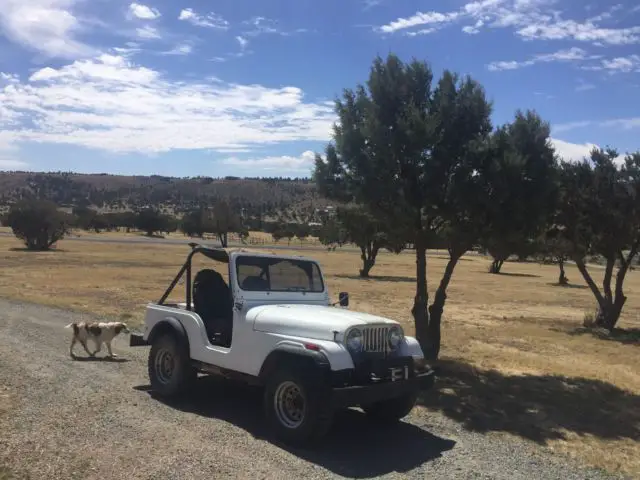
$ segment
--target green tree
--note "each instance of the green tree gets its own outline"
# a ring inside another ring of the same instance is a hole
[[[360,248],[363,265],[359,272],[360,277],[369,277],[369,274],[375,263],[379,251],[384,248],[395,253],[399,253],[403,250],[407,239],[403,239],[401,234],[386,229],[384,223],[377,219],[369,212],[365,209],[361,207],[344,207],[337,210],[337,220],[342,227],[345,235],[343,239],[356,245]]]
[[[92,221],[97,214],[96,211],[86,206],[77,206],[72,209],[72,213],[75,217],[74,226],[83,230],[88,230],[92,229],[91,225]]]
[[[572,259],[572,246],[560,233],[556,227],[552,226],[549,230],[544,233],[536,244],[538,257],[543,262],[557,264],[559,268],[558,286],[564,286],[569,285],[569,280],[566,275],[565,266],[566,262]]]
[[[490,163],[485,170],[485,182],[490,186],[485,197],[486,229],[481,243],[493,258],[489,271],[493,273],[499,273],[504,262],[510,255],[525,252],[530,241],[540,235],[548,223],[555,205],[555,176],[557,164],[554,149],[550,141],[550,126],[535,113],[529,111],[525,113],[518,111],[513,122],[499,127],[492,135]]]
[[[184,215],[180,223],[180,229],[186,236],[202,238],[205,233],[209,232],[213,233],[214,228],[212,220],[212,212],[204,208],[198,208],[193,210],[192,210]]]
[[[6,219],[7,225],[11,227],[15,236],[24,242],[28,250],[47,250],[68,233],[71,220],[70,216],[58,210],[57,206],[52,201],[28,199],[17,202],[11,207]]]
[[[151,207],[140,210],[137,214],[135,220],[135,227],[144,232],[147,236],[151,236],[159,232],[165,232],[170,229],[169,222],[170,218],[166,215],[161,213],[158,209]]]
[[[441,319],[446,298],[446,290],[458,260],[476,241],[480,221],[475,212],[481,182],[477,172],[486,161],[485,140],[491,130],[491,107],[481,86],[471,78],[461,78],[455,73],[445,71],[434,87],[432,70],[426,63],[417,61],[405,64],[395,55],[389,55],[385,61],[379,57],[374,60],[366,87],[362,85],[344,91],[342,100],[336,100],[337,122],[334,127],[333,140],[326,148],[326,161],[317,154],[314,176],[321,192],[332,200],[363,204],[391,229],[406,232],[406,240],[414,244],[416,253],[416,292],[412,309],[417,337],[427,358],[437,359],[440,348]],[[427,246],[435,231],[446,237],[449,251],[449,259],[432,304],[429,306],[427,284]]]
[[[318,238],[321,243],[328,246],[333,249],[337,246],[341,246],[348,242],[347,235],[343,225],[334,217],[330,217],[325,219],[318,232]]]
[[[223,248],[228,247],[228,233],[239,233],[245,230],[242,224],[242,220],[239,214],[233,210],[231,206],[225,201],[219,201],[214,204],[212,212],[212,233],[216,234]]]
[[[571,256],[596,299],[598,310],[595,325],[611,330],[615,328],[627,298],[623,290],[626,275],[640,248],[640,151],[626,156],[622,166],[615,163],[619,153],[613,149],[603,149],[593,148],[589,158],[577,163],[562,162],[561,169],[560,196],[553,232],[567,242],[570,247]],[[585,259],[589,255],[600,255],[606,262],[601,289],[596,283],[587,268]],[[617,271],[614,279],[614,271],[617,267]]]

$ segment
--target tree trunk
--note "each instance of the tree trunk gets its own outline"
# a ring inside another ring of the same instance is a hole
[[[222,248],[227,248],[228,242],[228,233],[224,232],[226,233],[218,233],[217,235],[220,242]]]
[[[429,347],[429,316],[428,307],[427,274],[426,243],[422,232],[418,232],[415,245],[416,257],[416,293],[412,310],[412,314],[414,318],[416,337],[424,353]]]
[[[565,286],[569,284],[569,280],[566,276],[564,266],[564,258],[563,260],[562,258],[558,260],[558,263],[560,271],[558,283],[560,285]]]
[[[595,323],[597,327],[604,328],[611,331],[615,328],[627,299],[623,292],[623,283],[631,261],[635,255],[635,248],[626,259],[619,252],[620,261],[620,265],[616,276],[615,291],[611,290],[611,282],[613,274],[613,268],[615,264],[615,258],[611,256],[607,259],[607,263],[603,280],[603,286],[604,296],[600,291],[587,270],[583,260],[582,259],[576,260],[576,265],[595,296],[598,304],[598,310]]]
[[[359,276],[365,278],[369,278],[369,273],[375,264],[376,259],[379,248],[374,242],[369,242],[365,245],[360,245],[361,253],[361,258],[363,262],[363,268],[359,270]]]
[[[491,264],[489,269],[489,273],[495,274],[499,274],[501,270],[504,260],[494,258]]]
[[[429,308],[429,319],[426,344],[427,348],[423,350],[426,359],[433,361],[438,359],[441,343],[441,323],[443,311],[447,296],[446,291],[451,279],[454,270],[461,255],[457,252],[450,252],[450,258],[447,264],[441,281],[435,295],[433,304]]]

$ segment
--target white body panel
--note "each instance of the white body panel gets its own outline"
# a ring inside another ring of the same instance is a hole
[[[265,305],[253,308],[247,313],[247,319],[252,322],[256,331],[269,332],[294,335],[318,339],[334,340],[334,332],[339,332],[335,339],[341,341],[342,335],[349,328],[361,325],[398,325],[395,321],[386,318],[365,313],[351,311],[341,308],[318,305],[301,305],[282,304],[278,305]]]
[[[234,298],[232,340],[230,348],[213,345],[208,340],[203,321],[195,312],[186,310],[186,303],[175,306],[160,305],[151,303],[147,306],[143,338],[147,340],[150,332],[157,323],[168,318],[174,318],[183,325],[188,335],[191,359],[227,369],[252,375],[258,375],[264,361],[273,350],[284,344],[303,349],[306,342],[317,345],[329,361],[332,370],[353,368],[353,361],[342,341],[347,330],[355,326],[400,324],[387,318],[330,306],[329,295],[323,278],[323,291],[318,293],[300,292],[265,292],[243,291],[238,285],[235,273],[235,258],[243,253],[234,252],[230,254],[229,269],[229,284]],[[400,347],[400,354],[422,358],[423,354],[416,339],[406,336]],[[302,257],[277,256],[281,258],[300,259]],[[251,253],[252,256],[272,255]]]

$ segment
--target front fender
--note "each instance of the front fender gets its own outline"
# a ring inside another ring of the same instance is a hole
[[[417,359],[421,359],[425,357],[419,343],[415,337],[405,336],[399,350],[400,356],[411,356]]]
[[[275,345],[274,350],[283,349],[293,353],[299,353],[305,355],[322,354],[327,360],[331,370],[334,371],[354,368],[354,364],[351,356],[344,345],[333,341],[310,339],[300,337],[290,338],[282,337]]]

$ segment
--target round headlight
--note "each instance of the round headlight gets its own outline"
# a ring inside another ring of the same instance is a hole
[[[352,351],[358,352],[362,349],[362,345],[363,339],[361,330],[354,328],[349,333],[347,336],[346,341],[347,348]]]
[[[388,340],[390,347],[394,350],[398,348],[401,342],[403,337],[402,332],[400,328],[394,325],[389,331],[388,336]]]

